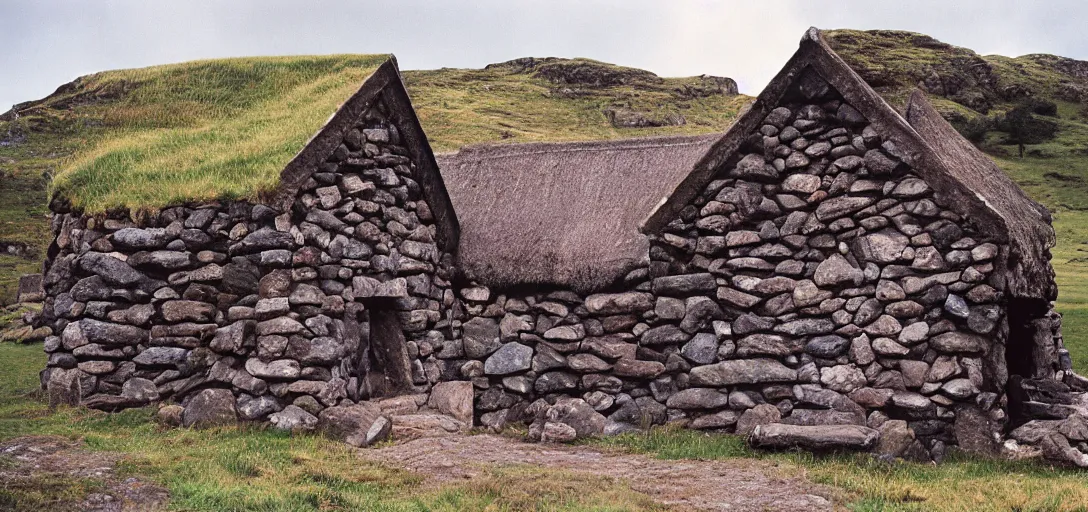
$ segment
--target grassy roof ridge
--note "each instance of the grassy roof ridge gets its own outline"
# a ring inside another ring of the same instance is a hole
[[[216,59],[91,74],[79,84],[83,92],[120,87],[124,91],[83,107],[98,113],[107,133],[64,165],[53,181],[53,192],[70,200],[74,206],[89,212],[100,212],[116,208],[147,209],[170,204],[219,199],[252,199],[276,186],[280,172],[349,96],[389,57],[388,54],[367,55],[301,56]]]

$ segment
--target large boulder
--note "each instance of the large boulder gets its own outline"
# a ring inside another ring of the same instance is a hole
[[[824,287],[832,287],[840,285],[859,285],[863,280],[864,276],[862,270],[851,265],[847,259],[838,254],[834,254],[819,264],[814,275],[814,280],[817,286]]]
[[[61,405],[78,406],[81,402],[82,397],[85,393],[82,390],[81,376],[83,372],[77,369],[47,368],[48,375],[44,380],[50,408]]]
[[[113,244],[123,247],[133,249],[157,249],[166,245],[173,238],[162,228],[149,228],[145,229],[135,228],[123,228],[113,233],[112,238]]]
[[[596,294],[588,296],[585,302],[585,306],[589,313],[597,315],[613,315],[629,313],[640,313],[652,309],[655,303],[654,296],[648,293],[636,292],[625,292],[613,294]]]
[[[234,397],[229,389],[204,389],[194,396],[186,406],[182,416],[182,424],[187,427],[210,427],[234,424],[237,420]]]
[[[854,250],[860,260],[881,263],[892,263],[898,260],[909,245],[910,241],[907,237],[894,230],[887,230],[871,234],[855,239]]]
[[[163,303],[161,311],[164,320],[171,323],[184,322],[188,321],[197,322],[210,322],[215,319],[216,309],[214,305],[204,302],[188,300],[174,300]]]
[[[729,360],[709,365],[695,367],[690,371],[692,385],[713,387],[743,384],[754,384],[776,382],[793,382],[797,380],[797,372],[772,359],[745,359],[741,360]]]
[[[677,409],[718,409],[728,405],[728,394],[720,392],[716,389],[708,388],[688,388],[671,395],[667,400],[667,407]]]
[[[189,350],[177,347],[149,347],[138,354],[133,360],[137,364],[143,366],[174,366],[185,362],[189,354]]]
[[[702,273],[698,274],[690,274],[666,276],[657,278],[652,281],[652,286],[654,293],[658,295],[677,296],[684,297],[696,294],[705,293],[711,293],[717,291],[717,285],[716,280],[712,274],[708,273]]]
[[[579,438],[601,434],[604,430],[606,419],[603,415],[593,409],[585,400],[578,398],[561,398],[546,412],[545,416],[548,420],[567,424],[573,427]]]
[[[295,379],[299,377],[301,373],[301,367],[297,361],[288,359],[275,360],[267,363],[255,357],[247,360],[245,364],[245,370],[251,375],[258,378],[267,379]]]
[[[992,420],[987,412],[974,405],[957,406],[953,431],[958,445],[962,449],[968,452],[986,456],[991,456],[997,453],[1001,428],[997,423]]]
[[[494,319],[482,317],[474,317],[463,324],[463,345],[465,356],[471,359],[482,359],[495,352],[503,344],[500,342],[501,330],[499,325]]]
[[[515,342],[511,342],[503,345],[496,351],[485,361],[484,370],[487,375],[504,375],[516,373],[527,370],[531,367],[533,351],[531,347]]]
[[[572,427],[564,423],[556,422],[545,422],[541,430],[540,437],[540,441],[546,443],[563,443],[572,442],[577,439],[577,431]]]
[[[85,318],[68,326],[78,325],[78,333],[71,333],[75,335],[82,335],[82,339],[90,343],[96,343],[104,345],[135,345],[146,342],[148,338],[148,331],[134,326],[111,323]],[[64,339],[66,348],[74,348],[80,344],[79,342],[70,342]],[[71,327],[67,327],[62,335],[62,339],[67,336]]]
[[[564,397],[557,400],[555,404],[547,408],[530,427],[529,432],[530,439],[547,442],[569,442],[579,438],[600,435],[604,433],[608,420],[605,416],[598,412],[583,399]]]
[[[381,409],[378,404],[370,402],[362,402],[355,405],[330,407],[321,411],[318,418],[318,428],[321,433],[330,438],[341,441],[356,447],[365,447],[375,442],[384,440],[384,436],[372,436],[368,435],[373,427],[378,423],[379,431],[389,419],[383,417]]]
[[[957,331],[953,331],[935,336],[929,340],[930,346],[941,352],[950,353],[976,353],[982,351],[986,343],[981,337]]]
[[[1039,444],[1045,458],[1050,461],[1069,466],[1083,468],[1088,468],[1088,455],[1071,446],[1067,438],[1056,432],[1045,435]]]
[[[473,423],[474,408],[473,404],[474,396],[473,384],[469,381],[452,381],[450,382],[441,382],[435,385],[428,400],[428,407],[444,414],[451,416],[459,421],[469,425]]]
[[[158,400],[160,395],[156,386],[151,380],[136,377],[128,380],[122,385],[122,396],[129,398],[142,405]]]
[[[134,269],[124,262],[107,254],[93,252],[89,252],[81,257],[80,264],[85,271],[100,276],[107,284],[118,286],[129,286],[144,280],[145,276],[140,272]]]
[[[775,405],[767,404],[761,404],[743,412],[737,420],[736,427],[736,434],[741,435],[747,435],[751,434],[760,426],[776,423],[781,420],[781,413]]]
[[[898,457],[904,454],[915,440],[915,435],[913,431],[904,420],[888,420],[881,424],[878,429],[880,436],[874,450],[876,454],[892,457]]]
[[[281,411],[268,416],[271,426],[276,429],[295,433],[312,431],[316,429],[318,422],[318,418],[301,408],[293,404],[287,406]]]

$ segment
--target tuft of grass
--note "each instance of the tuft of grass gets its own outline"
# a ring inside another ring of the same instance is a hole
[[[80,502],[87,494],[100,491],[104,486],[102,482],[94,479],[85,479],[52,474],[47,474],[29,478],[21,478],[6,480],[0,488],[0,510],[9,511],[24,511],[28,512],[45,510],[62,511],[76,511],[75,504]]]

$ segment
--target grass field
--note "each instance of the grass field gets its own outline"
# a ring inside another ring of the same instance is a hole
[[[348,446],[312,435],[293,436],[254,427],[225,428],[206,430],[168,429],[155,424],[151,409],[137,409],[115,414],[66,408],[51,412],[42,402],[37,387],[37,373],[45,361],[40,345],[0,344],[0,442],[27,435],[53,435],[82,440],[88,450],[121,455],[120,477],[134,476],[159,484],[170,492],[170,509],[192,511],[224,511],[386,510],[393,511],[639,511],[666,510],[618,480],[530,466],[488,467],[480,479],[441,486],[427,485],[413,474],[360,460]],[[738,437],[659,428],[648,434],[633,434],[587,442],[593,447],[652,455],[664,459],[701,459],[755,458],[770,462],[784,475],[802,477],[832,487],[852,511],[1088,511],[1088,492],[1083,472],[1056,469],[1039,463],[990,461],[958,456],[939,466],[904,462],[889,464],[861,455],[766,454],[750,451]],[[0,487],[0,510],[66,510],[87,492],[99,490],[100,484],[90,479],[51,477],[30,485]],[[0,468],[15,463],[0,454]]]
[[[293,436],[256,428],[227,428],[207,430],[165,429],[154,423],[152,409],[129,410],[116,415],[80,409],[49,410],[38,398],[37,371],[45,364],[41,345],[1,344],[0,353],[0,442],[24,435],[53,435],[82,440],[89,450],[122,454],[121,477],[138,476],[160,484],[170,491],[172,509],[195,511],[289,511],[324,510],[429,511],[491,510],[547,510],[586,511],[659,510],[647,498],[612,480],[519,466],[492,468],[480,479],[469,484],[425,488],[415,475],[361,461],[349,446],[315,436]],[[91,479],[51,479],[34,486],[0,487],[0,510],[65,510],[85,492],[99,488]],[[14,463],[0,455],[0,468]]]

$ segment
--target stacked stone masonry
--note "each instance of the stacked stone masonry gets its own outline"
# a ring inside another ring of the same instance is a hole
[[[442,366],[476,382],[481,423],[492,428],[525,416],[523,412],[538,397],[580,396],[610,420],[606,430],[616,432],[651,423],[681,422],[698,429],[732,429],[745,411],[766,403],[774,406],[783,423],[802,425],[857,424],[878,428],[889,419],[905,420],[917,438],[914,455],[939,457],[947,445],[957,444],[957,417],[963,433],[996,443],[1004,419],[1004,284],[996,278],[1003,250],[972,230],[971,223],[938,203],[928,185],[897,157],[895,147],[882,141],[856,110],[828,94],[774,110],[737,159],[652,243],[648,265],[630,271],[620,292],[581,296],[565,291],[496,295],[483,287],[461,290],[468,317],[461,340],[451,340],[434,354]]]
[[[112,410],[169,400],[185,404],[204,389],[230,390],[238,419],[261,421],[291,405],[316,417],[326,408],[401,394],[424,393],[441,381],[470,381],[474,387],[476,423],[491,428],[538,419],[549,404],[578,397],[604,418],[603,433],[614,433],[672,421],[693,428],[751,433],[757,424],[854,425],[880,430],[883,452],[938,460],[950,444],[991,451],[1007,422],[1005,343],[1008,335],[1003,276],[1007,247],[990,240],[940,201],[916,170],[828,85],[818,79],[802,85],[794,101],[775,109],[703,192],[653,240],[645,261],[607,292],[584,295],[560,289],[493,290],[459,278],[452,256],[436,246],[434,218],[415,178],[416,166],[378,103],[300,190],[291,212],[242,202],[171,208],[136,223],[122,215],[104,219],[65,213],[54,216],[56,242],[47,274],[45,318],[57,334],[45,342],[50,361],[41,379],[56,397],[68,393],[89,406]],[[1062,350],[1055,318],[1055,347]]]
[[[45,342],[50,359],[41,379],[46,388],[92,407],[113,410],[168,399],[185,403],[204,388],[219,388],[233,391],[238,419],[262,420],[292,403],[315,416],[325,407],[406,391],[396,386],[425,386],[438,380],[439,374],[423,372],[418,347],[450,330],[450,323],[444,314],[455,299],[449,285],[449,255],[438,250],[432,213],[413,177],[415,169],[395,127],[386,121],[381,102],[370,109],[329,158],[302,187],[290,213],[242,202],[170,208],[137,224],[122,214],[103,219],[62,213],[54,216],[55,250],[44,281],[48,294],[44,317],[58,334]],[[390,382],[386,379],[360,379],[360,367],[370,367],[372,354],[366,344],[371,308],[388,312],[403,329],[410,382]]]

